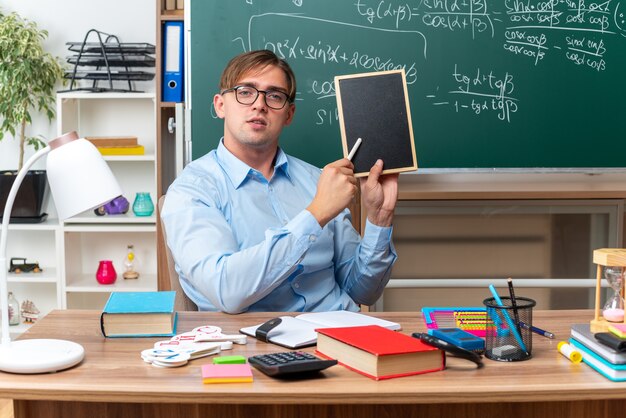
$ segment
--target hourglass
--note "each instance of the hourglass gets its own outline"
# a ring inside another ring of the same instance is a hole
[[[624,272],[624,267],[619,267],[610,266],[604,268],[604,277],[612,290],[613,294],[604,305],[602,314],[605,319],[610,322],[623,322],[624,318],[623,276]]]
[[[600,332],[606,332],[610,323],[626,323],[626,318],[624,314],[624,281],[626,273],[626,249],[599,249],[593,251],[593,261],[597,266],[597,271],[595,307],[595,317],[590,323],[591,331],[595,333]],[[612,291],[612,294],[600,310],[601,288],[602,278],[604,278]]]

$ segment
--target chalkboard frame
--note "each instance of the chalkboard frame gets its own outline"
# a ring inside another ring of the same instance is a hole
[[[385,167],[383,174],[417,171],[418,167],[405,71],[402,69],[335,76],[334,80],[339,117],[343,153],[346,158],[357,140],[357,136],[363,139],[352,160],[355,167],[355,177],[363,177],[368,175],[370,169],[377,159],[383,159]],[[350,90],[355,87],[359,89],[356,95],[358,104],[348,98],[353,97]],[[380,129],[381,125],[393,134],[381,136]],[[376,147],[372,147],[372,141],[376,141]],[[381,92],[380,87],[384,85],[385,91]],[[367,98],[373,98],[375,102],[368,101]],[[380,97],[387,99],[381,103]]]

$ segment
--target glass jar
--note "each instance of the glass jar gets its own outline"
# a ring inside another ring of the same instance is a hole
[[[107,285],[115,283],[117,276],[115,269],[111,260],[100,260],[99,265],[96,275],[96,279],[100,284]]]
[[[135,215],[138,216],[151,216],[154,211],[154,205],[150,196],[149,192],[137,192],[132,208]]]
[[[8,305],[9,321],[9,325],[13,326],[15,325],[19,325],[20,321],[20,316],[19,303],[11,291],[8,294]]]

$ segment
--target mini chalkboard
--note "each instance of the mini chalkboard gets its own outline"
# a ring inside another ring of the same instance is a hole
[[[335,84],[344,156],[347,156],[359,137],[363,140],[352,159],[355,169],[355,177],[365,177],[378,158],[384,161],[384,173],[395,173],[418,170],[405,75],[404,70],[387,71],[339,76],[335,76]]]

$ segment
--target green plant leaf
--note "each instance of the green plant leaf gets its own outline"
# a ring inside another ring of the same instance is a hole
[[[54,89],[58,80],[66,81],[62,79],[63,74],[62,61],[44,50],[42,43],[48,36],[48,32],[38,28],[35,22],[22,18],[16,13],[5,14],[0,11],[0,99],[0,121],[0,141],[8,131],[15,138],[16,130],[25,121],[27,125],[31,125],[33,112],[43,112],[50,121],[55,117],[55,94]],[[37,150],[46,144],[37,137],[26,137],[21,141]]]

